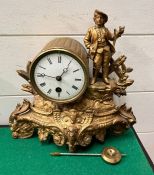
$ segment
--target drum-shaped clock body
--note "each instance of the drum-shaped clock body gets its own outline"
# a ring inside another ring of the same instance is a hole
[[[77,41],[71,38],[58,38],[48,43],[45,47],[34,60],[31,65],[30,72],[30,80],[33,87],[36,92],[41,96],[49,100],[61,103],[66,103],[71,102],[79,98],[85,91],[87,87],[89,80],[88,64],[87,53],[83,46]]]

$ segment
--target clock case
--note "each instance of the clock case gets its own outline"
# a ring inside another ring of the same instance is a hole
[[[88,55],[86,51],[82,45],[77,41],[71,38],[57,38],[49,43],[38,55],[33,62],[28,62],[26,71],[22,70],[17,71],[20,76],[27,80],[28,84],[22,85],[22,90],[31,93],[34,97],[32,102],[26,99],[24,99],[22,104],[17,104],[16,108],[11,114],[9,120],[10,126],[12,133],[13,138],[28,138],[32,136],[36,131],[41,142],[48,140],[52,137],[53,141],[56,145],[61,146],[67,144],[70,152],[75,152],[78,145],[83,146],[88,146],[91,142],[94,137],[103,143],[107,132],[118,135],[123,133],[127,129],[133,125],[136,121],[136,120],[131,108],[127,109],[126,104],[124,104],[121,106],[116,106],[113,99],[113,95],[115,94],[119,96],[126,95],[126,88],[132,84],[134,80],[123,80],[123,82],[119,82],[114,79],[109,79],[110,83],[108,85],[101,81],[97,81],[95,84],[91,85],[89,83],[88,66]],[[83,92],[78,98],[71,102],[67,103],[58,103],[45,98],[35,87],[31,73],[32,71],[32,66],[38,58],[42,55],[48,53],[52,49],[58,49],[67,51],[67,53],[75,55],[75,58],[79,59],[79,60],[84,68],[84,70],[87,74],[87,79],[85,83],[86,87]],[[121,66],[125,68],[124,60],[125,62],[124,55],[115,60],[110,70],[113,70],[109,73],[119,71]],[[119,77],[125,76],[126,71]]]
[[[46,99],[59,103],[68,103],[74,101],[80,97],[85,91],[88,85],[89,79],[88,64],[87,53],[84,47],[77,41],[73,39],[69,38],[58,38],[49,42],[37,56],[31,64],[29,72],[30,81],[32,86],[39,95]],[[59,100],[57,99],[53,99],[41,92],[41,91],[37,86],[35,82],[34,73],[35,67],[40,60],[45,56],[52,53],[56,53],[69,55],[70,56],[78,62],[81,66],[84,72],[85,79],[84,80],[84,84],[82,89],[77,95],[70,99]]]

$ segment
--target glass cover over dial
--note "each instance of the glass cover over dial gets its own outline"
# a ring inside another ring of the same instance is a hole
[[[34,64],[33,71],[34,88],[39,92],[45,97],[50,100],[62,102],[67,102],[72,101],[81,95],[85,89],[86,83],[86,74],[84,69],[82,65],[79,61],[69,54],[67,54],[64,52],[54,52],[52,53],[48,53],[41,57],[41,59]]]

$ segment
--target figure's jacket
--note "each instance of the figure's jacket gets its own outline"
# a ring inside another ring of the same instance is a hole
[[[96,54],[96,52],[101,53],[103,52],[103,49],[108,48],[109,48],[110,52],[113,54],[115,53],[115,49],[113,45],[109,42],[109,40],[113,41],[114,40],[114,36],[105,26],[100,28],[99,28],[95,26],[91,27],[90,27],[84,38],[84,42],[87,49],[90,49],[91,54]],[[104,32],[101,35],[101,37],[99,33],[100,29]]]

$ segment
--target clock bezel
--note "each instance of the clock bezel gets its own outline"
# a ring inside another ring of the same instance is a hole
[[[88,85],[89,81],[88,65],[77,55],[73,53],[72,52],[65,49],[54,48],[40,53],[32,62],[31,64],[29,73],[30,81],[31,84],[34,89],[38,94],[39,95],[48,100],[51,101],[58,103],[69,103],[74,101],[78,99],[82,96],[86,89]],[[35,68],[38,62],[44,57],[49,54],[53,54],[51,53],[60,53],[65,54],[70,56],[78,62],[81,66],[83,70],[85,78],[84,80],[84,84],[81,90],[77,95],[73,97],[68,99],[64,99],[60,100],[52,98],[43,93],[38,87],[35,81],[34,74]]]

